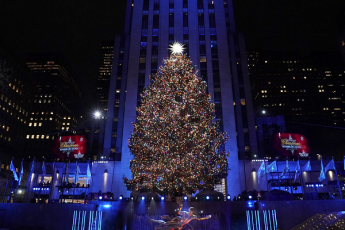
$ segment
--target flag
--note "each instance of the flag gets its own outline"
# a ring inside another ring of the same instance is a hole
[[[327,165],[325,168],[325,173],[330,170],[337,170],[335,168],[334,159],[332,159]]]
[[[21,181],[23,174],[23,159],[22,159],[20,172],[18,181],[18,185],[21,185]]]
[[[326,180],[325,173],[322,159],[321,157],[321,166],[320,177],[318,178],[320,182],[324,180],[325,178]]]
[[[13,158],[11,161],[10,170],[13,172],[14,178],[17,182],[19,180],[17,175],[16,170],[13,164]]]
[[[298,176],[299,178],[299,176],[301,172],[300,163],[298,158],[298,160],[296,165],[295,174],[294,183],[296,180]]]
[[[76,186],[78,179],[80,173],[80,169],[77,161],[76,165],[76,169],[75,180],[74,182]]]
[[[276,159],[275,161],[271,163],[271,164],[267,166],[266,171],[266,173],[275,172],[277,172],[277,168]]]
[[[43,160],[42,167],[42,172],[41,183],[44,183],[44,178],[46,174],[45,160],[44,162]]]
[[[31,187],[30,186],[32,175],[34,172],[34,166],[35,158],[34,158],[30,166],[29,175],[28,173],[27,182],[27,188]]]
[[[87,164],[87,174],[86,185],[90,184],[89,183],[90,180],[91,182],[91,171],[89,161]]]
[[[284,168],[282,173],[280,177],[281,178],[287,173],[285,172],[289,172],[288,158],[287,160],[286,158],[286,166]]]
[[[263,161],[257,172],[258,179],[258,183],[260,183],[260,178],[265,175],[265,161]],[[90,175],[91,177],[91,173],[90,171]]]
[[[309,161],[308,159],[308,162],[303,166],[302,171],[304,172],[311,171],[310,159]]]

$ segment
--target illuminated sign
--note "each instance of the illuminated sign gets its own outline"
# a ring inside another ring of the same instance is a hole
[[[307,139],[302,135],[301,134],[283,133],[277,133],[275,137],[275,139],[274,143],[275,149],[279,154],[284,156],[307,157],[309,156],[309,147],[307,143]]]
[[[87,145],[85,137],[81,135],[75,135],[73,136],[63,136],[56,138],[54,143],[53,152],[55,155],[61,159],[68,158],[74,158],[78,159],[79,158],[83,158],[86,152],[86,147]]]

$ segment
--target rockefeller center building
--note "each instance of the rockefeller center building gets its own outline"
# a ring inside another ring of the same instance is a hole
[[[140,93],[149,83],[149,74],[156,73],[164,58],[169,58],[169,46],[175,41],[184,44],[184,51],[196,66],[199,71],[199,76],[208,83],[208,91],[216,108],[216,116],[220,123],[220,129],[226,131],[229,137],[225,147],[230,153],[228,160],[230,169],[229,174],[221,187],[225,188],[224,192],[234,195],[239,194],[244,188],[244,172],[240,168],[241,160],[250,159],[257,154],[257,144],[247,63],[245,46],[243,36],[236,31],[232,2],[224,0],[185,0],[181,1],[139,0],[129,0],[127,4],[124,34],[115,38],[114,47],[114,53],[110,83],[108,106],[104,137],[103,157],[115,159],[114,175],[115,179],[112,189],[115,196],[121,195],[130,196],[122,180],[123,175],[131,178],[131,173],[129,168],[132,157],[128,147],[128,139],[133,129],[132,123],[136,121],[136,108],[141,102]]]

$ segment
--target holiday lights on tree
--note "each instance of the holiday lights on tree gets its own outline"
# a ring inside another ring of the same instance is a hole
[[[190,194],[206,188],[213,188],[214,184],[219,183],[227,174],[228,167],[227,158],[229,154],[223,149],[228,136],[224,133],[218,131],[218,124],[215,120],[215,105],[210,102],[211,96],[207,94],[207,84],[197,76],[197,70],[192,65],[191,60],[182,54],[183,49],[181,44],[173,44],[172,49],[177,48],[168,59],[164,60],[164,65],[160,67],[155,75],[150,76],[150,85],[141,93],[142,103],[137,109],[137,120],[134,124],[134,129],[129,140],[129,147],[134,159],[129,163],[133,179],[123,178],[128,190],[137,191],[149,191],[161,194]]]

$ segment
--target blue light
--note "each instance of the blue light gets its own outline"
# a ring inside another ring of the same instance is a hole
[[[227,197],[228,200],[231,200],[231,196],[229,194]]]
[[[206,198],[208,201],[210,197],[208,196],[206,196]]]
[[[186,196],[184,196],[184,200],[187,200],[189,198]]]
[[[252,199],[252,196],[250,194],[248,198],[251,199]]]
[[[162,195],[161,200],[164,201],[165,197],[163,196]]]
[[[101,205],[106,208],[110,208],[112,206],[110,205]]]
[[[103,197],[101,196],[99,196],[99,200],[102,200]]]
[[[145,197],[144,196],[140,199],[145,200]]]

